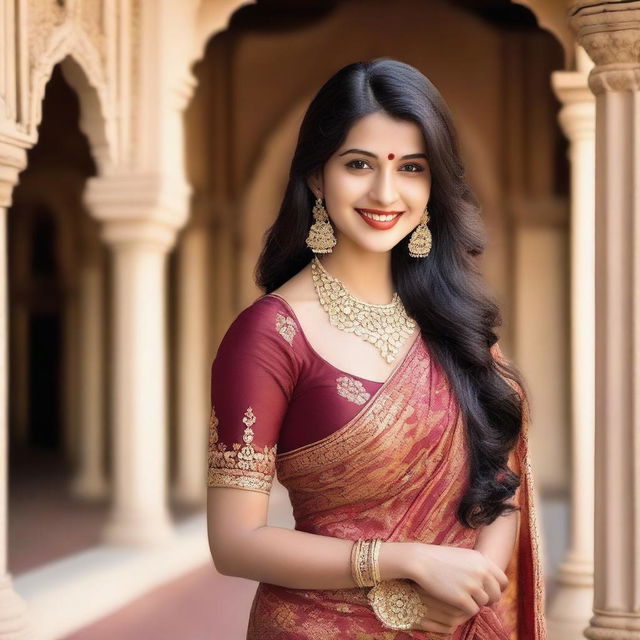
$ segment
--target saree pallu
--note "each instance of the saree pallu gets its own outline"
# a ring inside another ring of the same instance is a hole
[[[288,489],[297,530],[351,540],[379,537],[386,541],[415,541],[431,544],[473,548],[480,529],[465,528],[456,518],[457,505],[468,487],[466,436],[462,416],[444,372],[431,357],[422,336],[418,335],[409,351],[382,386],[350,421],[323,439],[276,456],[277,479]],[[521,483],[516,494],[520,512],[516,542],[506,573],[509,583],[498,602],[482,608],[452,634],[386,629],[376,617],[366,597],[369,588],[349,588],[333,590],[292,589],[260,582],[250,612],[247,640],[351,639],[358,640],[545,640],[544,597],[527,437],[528,411],[525,402],[522,431],[514,452],[521,470]],[[493,357],[502,358],[496,348]]]

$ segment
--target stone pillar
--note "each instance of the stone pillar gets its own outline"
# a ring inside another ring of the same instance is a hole
[[[640,1],[595,3],[590,0],[579,0],[572,3],[569,20],[578,40],[596,64],[589,74],[589,85],[596,98],[595,320],[595,575],[593,615],[584,634],[588,639],[640,639],[640,400],[640,165],[640,21]]]
[[[80,360],[79,365],[82,392],[78,398],[79,421],[76,474],[71,489],[73,494],[79,498],[91,500],[108,495],[108,486],[105,475],[104,464],[105,433],[104,422],[104,316],[105,312],[103,296],[104,286],[104,264],[101,245],[97,242],[89,244],[91,251],[87,251],[84,257],[79,277],[79,332],[78,336]]]
[[[85,200],[90,213],[102,222],[101,236],[111,250],[113,323],[112,364],[113,375],[112,388],[112,511],[104,533],[105,542],[128,545],[143,545],[161,541],[174,534],[168,508],[167,481],[167,407],[168,403],[166,313],[166,256],[175,241],[176,230],[185,218],[183,194],[172,189],[173,185],[158,175],[120,175],[89,179]]]
[[[26,165],[26,153],[24,148],[0,141],[0,638],[11,638],[11,640],[30,640],[35,638],[35,632],[27,614],[26,604],[13,589],[11,575],[8,571],[7,557],[8,489],[8,394],[8,354],[7,325],[8,311],[7,267],[6,225],[7,210],[10,205],[12,190],[18,180],[18,174]]]
[[[201,224],[185,228],[178,247],[176,300],[177,310],[177,417],[176,439],[177,445],[175,496],[182,502],[188,504],[203,504],[206,498],[206,453],[210,404],[209,376],[210,372],[209,334],[211,326],[208,310],[209,288],[212,278],[208,272],[209,236],[207,227]]]
[[[595,304],[594,262],[595,258],[594,218],[595,200],[594,178],[595,172],[595,99],[588,86],[588,73],[593,64],[582,48],[577,47],[577,71],[555,71],[552,76],[553,90],[563,105],[559,115],[560,124],[570,142],[569,155],[571,174],[571,402],[572,409],[571,437],[571,520],[569,546],[565,559],[558,568],[556,593],[548,612],[548,630],[550,640],[577,640],[584,637],[583,632],[591,614],[593,601],[594,434],[595,330],[594,322]]]

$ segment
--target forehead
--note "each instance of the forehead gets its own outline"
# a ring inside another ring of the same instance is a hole
[[[416,123],[411,121],[396,119],[382,112],[377,112],[363,117],[356,121],[349,131],[342,148],[355,147],[372,151],[376,153],[384,154],[392,152],[398,155],[421,152],[426,152],[426,146],[422,132]]]

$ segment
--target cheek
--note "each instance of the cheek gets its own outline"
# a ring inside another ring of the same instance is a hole
[[[326,191],[334,205],[342,208],[351,207],[356,203],[362,201],[363,196],[365,196],[368,190],[366,183],[362,178],[358,179],[350,175],[342,174],[334,177],[331,181],[326,183]]]
[[[404,192],[404,202],[407,208],[411,210],[412,214],[418,211],[422,211],[428,200],[429,194],[429,190],[423,185],[408,185]]]

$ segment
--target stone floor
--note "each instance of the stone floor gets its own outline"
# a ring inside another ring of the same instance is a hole
[[[224,576],[217,573],[214,567],[210,566],[191,573],[182,578],[154,590],[111,615],[69,636],[64,640],[245,640],[249,612],[257,583],[239,578]]]

